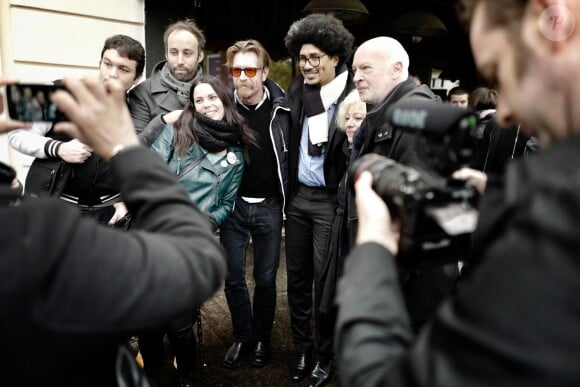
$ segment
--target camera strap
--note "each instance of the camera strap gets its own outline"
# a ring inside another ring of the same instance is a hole
[[[520,125],[518,124],[514,142],[513,147],[512,153],[511,155],[511,159],[514,159],[515,153],[516,148],[519,136],[520,130]]]

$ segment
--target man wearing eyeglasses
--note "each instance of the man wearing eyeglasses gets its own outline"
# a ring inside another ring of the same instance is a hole
[[[250,39],[235,42],[226,52],[226,59],[234,84],[234,97],[238,110],[246,119],[250,127],[257,132],[258,147],[248,148],[249,160],[244,167],[244,172],[233,211],[220,227],[220,240],[225,249],[228,263],[228,272],[225,282],[225,293],[232,320],[234,342],[225,355],[222,365],[227,368],[239,367],[242,358],[249,353],[251,366],[264,367],[269,360],[271,336],[276,306],[276,276],[279,263],[283,218],[288,186],[288,135],[290,123],[290,115],[284,91],[273,81],[268,78],[271,59],[267,51],[260,42]],[[255,284],[254,296],[251,304],[245,277],[246,252],[250,238],[253,246],[253,273]]]
[[[156,140],[167,122],[173,122],[179,117],[184,105],[188,102],[191,85],[194,79],[202,74],[201,64],[204,57],[203,51],[206,39],[202,31],[192,19],[184,19],[168,25],[164,33],[165,59],[156,64],[150,77],[132,89],[129,94],[129,106],[135,127],[141,142],[148,147]]]
[[[341,21],[330,15],[313,14],[297,21],[291,25],[285,38],[285,44],[290,54],[299,61],[300,73],[289,86],[288,97],[292,119],[290,138],[289,165],[291,194],[287,211],[287,221],[285,231],[287,266],[288,296],[293,339],[296,353],[290,366],[291,382],[300,382],[309,374],[309,386],[322,386],[329,381],[331,374],[333,329],[336,313],[321,313],[319,308],[323,286],[321,278],[328,258],[327,249],[332,219],[337,203],[336,191],[340,180],[344,175],[347,163],[346,154],[342,151],[347,136],[335,126],[335,108],[354,87],[346,62],[352,53],[354,37],[343,25]],[[315,317],[315,333],[311,332],[311,319],[313,312]],[[313,282],[315,293],[313,310],[312,294]]]

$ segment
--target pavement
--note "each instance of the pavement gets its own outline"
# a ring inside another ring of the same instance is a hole
[[[200,386],[216,387],[221,386],[274,387],[289,386],[296,387],[307,386],[307,379],[300,383],[291,383],[290,378],[289,366],[294,354],[294,347],[292,341],[290,327],[290,318],[287,300],[287,291],[286,262],[283,244],[281,250],[280,264],[277,274],[277,304],[273,332],[271,340],[271,354],[269,363],[264,368],[256,368],[251,365],[248,357],[244,358],[240,367],[235,369],[227,369],[221,366],[224,355],[233,342],[231,319],[224,292],[223,287],[215,293],[213,297],[203,304],[201,308],[203,349],[205,354],[205,365],[203,369],[205,384],[200,382]],[[246,275],[250,295],[253,295],[254,282],[252,276],[252,266],[253,258],[251,244],[247,256]],[[332,379],[326,386],[331,387],[339,386],[334,367]],[[197,378],[201,379],[201,369],[197,369]],[[197,333],[197,325],[193,328]]]

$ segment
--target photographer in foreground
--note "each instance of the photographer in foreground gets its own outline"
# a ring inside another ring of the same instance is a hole
[[[551,1],[547,0],[465,0],[467,16],[471,20],[471,41],[475,62],[484,77],[499,84],[501,91],[497,114],[502,125],[516,120],[527,133],[539,137],[543,150],[534,157],[510,163],[501,185],[486,188],[497,190],[495,195],[485,195],[480,206],[486,224],[480,219],[478,230],[483,241],[479,265],[464,281],[456,296],[442,305],[434,319],[418,338],[413,337],[397,278],[395,263],[399,243],[398,226],[392,223],[386,206],[371,187],[371,175],[365,171],[356,182],[356,202],[360,220],[356,247],[347,259],[337,298],[339,309],[336,334],[336,345],[341,386],[575,386],[580,384],[580,330],[580,262],[578,252],[580,248],[580,111],[576,107],[580,92],[580,30],[574,27],[574,20],[580,20],[580,7],[576,0]],[[541,21],[558,20],[554,27],[545,29]]]
[[[141,379],[139,385],[130,380],[139,370],[131,367],[132,357],[123,358],[123,343],[133,334],[163,323],[209,298],[219,287],[225,275],[225,257],[202,213],[196,208],[161,158],[140,145],[124,100],[125,92],[118,81],[79,80],[65,79],[64,84],[69,92],[62,90],[54,93],[52,100],[73,121],[58,123],[57,129],[87,144],[100,156],[109,162],[125,203],[134,216],[134,230],[122,232],[102,226],[57,199],[24,200],[20,206],[0,208],[0,273],[2,280],[0,290],[0,386],[86,386],[149,385]],[[0,124],[3,131],[18,126],[8,120]]]

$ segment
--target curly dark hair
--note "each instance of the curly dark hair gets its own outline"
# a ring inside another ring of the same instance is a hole
[[[301,47],[305,44],[312,44],[328,55],[335,55],[339,57],[339,63],[343,63],[348,60],[353,51],[354,37],[344,26],[342,22],[334,16],[326,14],[311,14],[293,23],[290,27],[284,39],[285,44],[291,56],[298,58]]]

